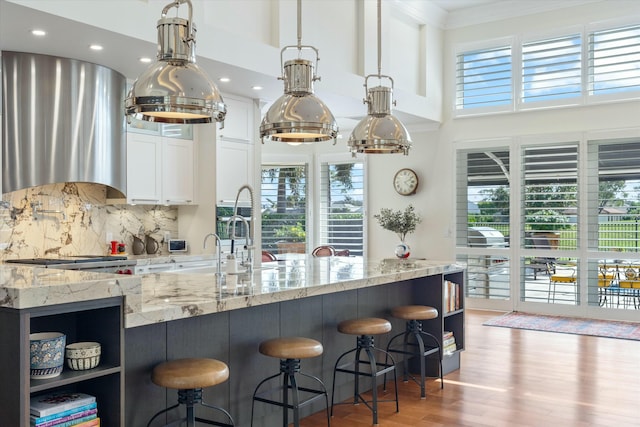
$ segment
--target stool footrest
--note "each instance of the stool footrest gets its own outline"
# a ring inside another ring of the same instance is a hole
[[[352,361],[348,363],[338,366],[335,369],[336,372],[341,372],[345,373],[356,374],[369,377],[374,376],[379,376],[392,371],[395,369],[395,365],[387,363],[380,362],[376,362],[376,372],[371,372],[371,362],[367,360],[361,360],[357,361]],[[370,369],[359,369],[356,371],[355,369],[356,363]],[[346,369],[349,367],[353,367],[353,369]]]
[[[391,353],[395,353],[408,355],[413,356],[420,356],[419,352],[412,351],[405,351],[399,348],[388,348],[387,351]],[[425,346],[424,354],[423,352],[422,357],[434,354],[438,354],[440,349],[437,347],[429,347]],[[419,347],[419,345],[414,343],[410,343],[406,345],[409,347]]]
[[[268,396],[277,392],[281,393],[285,387],[281,385],[281,386],[272,388],[268,390],[263,391],[255,395],[254,400],[275,405],[281,407],[285,407],[289,409],[294,409],[294,405],[290,404],[285,405],[279,401],[266,398],[265,396]],[[307,397],[299,400],[298,409],[320,398],[324,397],[326,391],[319,390],[302,387],[298,387],[298,392],[304,392],[313,394],[313,396]],[[290,390],[293,388],[289,385],[286,389]]]

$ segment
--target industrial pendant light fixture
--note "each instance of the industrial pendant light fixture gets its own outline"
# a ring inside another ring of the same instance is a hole
[[[314,51],[316,56],[316,70],[319,60],[318,51],[314,46],[301,45],[301,0],[297,1],[297,46],[285,46],[281,51],[281,70],[284,74],[278,78],[284,81],[284,94],[269,109],[263,119],[260,128],[260,136],[263,142],[267,140],[278,141],[295,144],[319,142],[333,139],[335,144],[338,128],[334,116],[324,103],[313,92],[313,82],[321,79],[315,75],[313,61],[301,58],[302,49],[309,49]],[[286,61],[283,67],[283,55],[285,51],[291,49],[298,49],[298,58]]]
[[[354,157],[358,153],[379,154],[402,153],[407,155],[411,146],[411,139],[407,130],[400,120],[392,114],[392,106],[396,106],[392,96],[394,83],[392,77],[381,74],[381,0],[378,0],[377,7],[378,20],[377,25],[378,36],[377,40],[378,46],[378,74],[366,76],[364,85],[366,97],[364,101],[368,106],[368,115],[359,122],[352,132],[347,143]],[[381,86],[368,88],[368,79],[375,76],[380,80],[386,77],[391,83],[391,87]]]
[[[155,122],[189,124],[218,122],[225,120],[226,108],[218,88],[195,63],[195,27],[192,21],[192,5],[190,0],[176,0],[163,8],[161,18],[157,23],[158,39],[157,62],[153,64],[136,79],[125,102],[126,115],[137,119]],[[166,17],[167,12],[173,7],[177,8],[182,4],[188,4],[188,19]]]

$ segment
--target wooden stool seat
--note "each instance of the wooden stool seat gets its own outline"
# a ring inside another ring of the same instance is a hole
[[[358,318],[343,321],[338,324],[338,331],[345,334],[356,335],[377,335],[390,332],[392,328],[391,324],[388,320],[380,318]]]
[[[259,352],[264,355],[281,359],[299,359],[310,358],[320,356],[323,352],[323,347],[321,343],[313,339],[301,337],[284,337],[267,340],[261,343],[259,347]]]
[[[151,378],[153,383],[162,387],[174,389],[196,389],[208,387],[216,385],[226,381],[229,377],[229,370],[227,365],[223,362],[218,360],[205,358],[188,358],[164,362],[154,367]]]
[[[428,320],[433,319],[438,317],[438,310],[434,308],[429,306],[415,305],[408,305],[406,306],[402,306],[394,307],[391,312],[393,317],[405,320]]]

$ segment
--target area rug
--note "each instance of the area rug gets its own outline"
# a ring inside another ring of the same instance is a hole
[[[483,325],[551,332],[585,335],[612,338],[634,340],[640,340],[640,323],[630,322],[601,320],[558,316],[542,315],[520,312],[511,312],[486,321]]]

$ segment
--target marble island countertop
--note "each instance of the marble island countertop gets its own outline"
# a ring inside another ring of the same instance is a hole
[[[125,296],[125,327],[133,327],[289,300],[379,285],[454,271],[463,268],[451,262],[428,260],[366,260],[360,257],[327,257],[317,258],[303,256],[295,259],[265,263],[255,269],[250,281],[247,274],[235,276],[235,281],[226,275],[216,276],[214,260],[210,267],[171,272],[132,276],[107,274],[34,267],[0,265],[0,306],[14,308],[26,308],[118,296]]]

